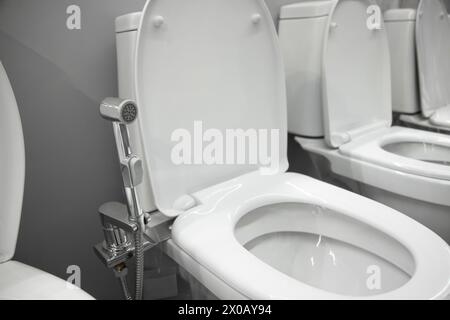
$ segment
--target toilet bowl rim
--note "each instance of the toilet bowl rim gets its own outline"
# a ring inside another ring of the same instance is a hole
[[[234,230],[235,223],[244,215],[249,213],[248,209],[256,205],[248,201],[248,206],[243,205],[250,197],[261,193],[261,180],[255,179],[253,184],[247,180],[252,178],[248,177],[240,181],[244,187],[237,193],[223,197],[226,205],[216,203],[188,212],[177,219],[173,228],[173,238],[175,243],[198,263],[227,283],[236,290],[249,297],[263,299],[353,299],[355,298],[335,294],[306,285],[279,272],[255,257],[236,241]],[[311,200],[318,193],[335,192],[336,196],[332,202],[338,207],[350,206],[349,210],[336,210],[340,213],[347,213],[353,218],[370,225],[391,236],[407,248],[416,262],[416,272],[410,281],[403,287],[391,292],[377,296],[371,296],[370,299],[435,298],[445,297],[450,291],[450,283],[445,283],[445,279],[450,279],[450,250],[445,242],[423,226],[392,209],[359,196],[304,176],[290,173],[267,179],[268,183],[262,189],[280,188],[279,183],[292,183],[297,186],[303,183],[305,190],[312,190]],[[448,271],[438,269],[434,263],[438,261],[448,265]],[[258,280],[258,276],[265,279],[270,278],[270,286]],[[394,231],[393,226],[401,224],[406,230]],[[367,207],[366,214],[362,215],[360,211],[361,204]],[[271,201],[265,200],[262,205],[267,205]],[[430,257],[430,245],[433,249]],[[296,197],[303,202],[304,198]],[[253,188],[259,189],[252,192]],[[432,279],[428,279],[431,273]]]
[[[379,143],[380,147],[384,147],[388,144],[414,142],[431,144],[441,146],[449,149],[450,153],[450,136],[443,134],[432,132],[424,131],[416,129],[400,127],[392,127],[392,131],[385,135],[380,138]]]
[[[417,142],[441,146],[450,150],[450,136],[433,132],[429,132],[415,129],[400,127],[392,127],[368,133],[341,147],[338,151],[346,157],[352,158],[384,167],[396,171],[414,175],[418,177],[429,178],[448,182],[450,185],[450,171],[448,166],[440,164],[430,163],[389,152],[383,148],[389,144]]]

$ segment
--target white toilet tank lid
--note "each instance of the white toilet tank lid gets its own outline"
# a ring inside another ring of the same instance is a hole
[[[330,12],[334,4],[334,0],[325,1],[303,2],[282,6],[280,10],[280,19],[294,19],[309,18],[320,17],[329,15]]]
[[[414,21],[416,20],[417,12],[415,9],[407,8],[403,8],[405,9],[393,9],[387,10],[384,14],[384,18],[385,22],[395,22],[410,21]]]
[[[137,31],[141,20],[142,14],[142,12],[135,12],[123,15],[122,15],[116,18],[115,23],[115,29],[116,33],[119,33],[133,31]]]
[[[324,47],[324,83],[323,88],[324,104],[325,132],[327,143],[332,147],[337,148],[350,141],[355,136],[378,127],[390,127],[392,120],[390,58],[386,31],[381,18],[381,30],[370,30],[368,26],[368,17],[367,8],[374,3],[370,0],[340,0],[330,17],[330,23],[327,41]]]
[[[139,29],[136,60],[136,97],[140,110],[139,123],[145,158],[153,188],[157,208],[168,216],[176,216],[195,205],[194,193],[261,168],[261,163],[249,163],[247,156],[243,165],[229,152],[225,152],[226,143],[234,141],[229,135],[240,129],[252,133],[258,132],[257,138],[264,146],[279,147],[279,152],[274,153],[272,164],[279,162],[279,172],[287,170],[287,126],[285,82],[281,55],[277,43],[277,37],[272,18],[263,0],[200,0],[190,1],[168,0],[153,0],[146,3]],[[269,135],[279,136],[274,143],[267,143]],[[259,133],[267,132],[268,138]],[[212,149],[211,141],[217,142]],[[220,152],[209,153],[213,149]]]

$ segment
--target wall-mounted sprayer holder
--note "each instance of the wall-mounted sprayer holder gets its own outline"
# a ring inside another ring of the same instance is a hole
[[[141,209],[136,188],[143,182],[143,168],[142,161],[137,155],[133,154],[129,135],[128,126],[136,120],[138,115],[138,109],[134,101],[115,98],[107,98],[100,104],[100,113],[102,117],[113,122],[126,198],[127,204],[112,202],[107,203],[98,208],[105,238],[105,241],[94,246],[94,251],[100,259],[108,268],[113,269],[116,276],[120,281],[126,299],[131,300],[126,280],[128,270],[126,262],[135,256],[136,262],[136,292],[135,299],[139,301],[142,297],[143,286],[144,258],[145,251],[170,238],[170,227],[172,220],[164,216],[160,212],[146,213]]]

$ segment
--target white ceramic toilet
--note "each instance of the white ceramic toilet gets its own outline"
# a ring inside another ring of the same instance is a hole
[[[299,86],[313,92],[321,92],[313,102],[310,97],[290,97],[288,104],[290,122],[289,131],[298,136],[297,140],[315,159],[316,163],[322,163],[321,174],[328,179],[400,211],[415,219],[439,234],[445,241],[450,242],[450,137],[431,132],[400,127],[391,127],[392,117],[389,51],[385,28],[370,30],[367,26],[367,8],[373,2],[342,0],[331,11],[330,19],[317,18],[281,19],[279,29],[283,52],[288,61],[286,65],[288,92],[293,91]],[[312,12],[316,2],[307,2],[286,7],[281,11]],[[309,28],[318,28],[316,24],[325,25],[324,42],[307,37]],[[318,68],[312,71],[309,57],[323,57],[322,63],[314,63]],[[310,81],[293,76],[301,74],[307,68]],[[310,127],[318,128],[323,125],[324,131],[311,133]],[[298,39],[297,52],[291,52],[294,39]],[[307,88],[319,84],[320,88]],[[303,59],[292,60],[296,55]]]
[[[0,107],[2,116],[0,118],[0,143],[2,154],[0,158],[0,200],[2,207],[0,214],[0,300],[64,300],[68,299],[73,300],[93,299],[92,297],[77,287],[65,281],[47,273],[19,262],[11,260],[14,255],[19,228],[21,213],[25,174],[25,157],[23,136],[21,122],[14,94],[4,68],[0,62]]]
[[[450,20],[447,15],[445,4],[440,0],[421,1],[417,13],[412,9],[398,9],[388,10],[385,14],[386,27],[389,39],[392,62],[393,111],[399,114],[401,123],[411,127],[450,134],[450,62],[448,58],[450,50]]]
[[[191,1],[153,0],[148,2],[143,12],[119,17],[116,24],[119,68],[120,97],[136,99],[140,111],[132,141],[146,161],[147,184],[139,192],[147,199],[143,210],[150,211],[156,209],[175,219],[172,229],[172,239],[163,244],[165,252],[219,299],[444,299],[450,293],[450,250],[446,243],[427,228],[395,210],[358,195],[305,176],[286,172],[287,121],[283,65],[271,16],[262,0],[203,0]],[[265,176],[258,165],[175,165],[171,158],[173,144],[171,137],[174,131],[181,128],[191,132],[194,121],[204,121],[204,126],[221,132],[227,129],[279,129],[279,172]]]

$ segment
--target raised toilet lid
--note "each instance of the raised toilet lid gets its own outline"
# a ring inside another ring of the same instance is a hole
[[[1,150],[0,165],[0,202],[2,206],[0,213],[0,264],[9,260],[14,256],[19,229],[21,215],[25,176],[25,153],[24,140],[21,121],[19,111],[12,87],[2,63],[0,61],[0,108],[1,112],[0,121],[0,146]]]
[[[145,6],[138,36],[136,67],[136,96],[140,111],[139,119],[145,156],[150,173],[156,204],[159,210],[169,216],[176,216],[183,211],[183,203],[179,200],[198,191],[260,168],[260,164],[244,165],[208,165],[201,156],[209,142],[205,142],[202,146],[194,140],[196,135],[210,129],[217,129],[212,133],[216,138],[221,135],[226,142],[226,129],[279,130],[279,150],[277,158],[271,160],[279,160],[281,172],[287,168],[287,124],[284,78],[281,56],[277,46],[277,39],[271,16],[262,0],[196,0],[188,1],[166,0],[151,0]],[[191,135],[191,159],[193,164],[177,163],[172,156],[173,151],[177,155],[184,155],[176,148],[182,140],[186,142]],[[216,159],[225,158],[219,154]],[[189,208],[188,200],[185,207]]]
[[[421,100],[422,113],[426,117],[431,117],[439,108],[450,107],[450,61],[449,57],[450,49],[450,21],[448,18],[445,4],[440,0],[427,1],[421,1],[418,11],[418,17],[416,21],[416,36],[419,72]]]
[[[375,1],[347,0],[340,0],[336,6],[330,18],[328,38],[324,47],[324,98],[325,132],[327,143],[332,147],[337,148],[351,140],[353,136],[376,127],[389,127],[392,121],[390,60],[387,36],[381,18],[381,30],[369,30],[368,20],[373,13],[368,13],[369,6],[375,5]]]

